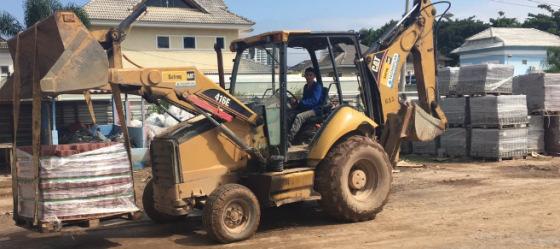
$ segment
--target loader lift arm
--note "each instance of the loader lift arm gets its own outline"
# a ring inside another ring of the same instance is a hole
[[[436,12],[434,5],[439,3],[432,3],[428,0],[415,0],[412,10],[406,14],[403,18],[364,54],[365,62],[369,72],[368,76],[374,85],[370,87],[371,94],[378,107],[373,113],[373,117],[378,123],[383,124],[383,130],[379,133],[381,143],[385,148],[393,164],[397,163],[400,150],[400,142],[405,139],[416,141],[430,141],[443,133],[447,124],[447,118],[438,104],[436,46],[435,36]],[[411,53],[413,57],[414,69],[417,81],[418,103],[403,102],[399,98],[399,91],[400,73]]]

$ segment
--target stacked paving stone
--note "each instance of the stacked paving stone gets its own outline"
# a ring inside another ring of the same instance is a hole
[[[458,81],[456,90],[459,95],[475,95],[498,94],[512,94],[512,82],[514,74],[514,68],[512,65],[492,64],[480,64],[478,65],[473,65],[463,66],[460,68]]]
[[[530,130],[530,146],[531,151],[536,152],[542,151],[541,136],[544,137],[544,151],[549,154],[556,155],[560,153],[560,146],[558,146],[560,139],[560,132],[556,131],[558,127],[557,122],[560,118],[560,74],[533,73],[531,74],[518,76],[514,78],[513,85],[513,93],[527,94],[527,108],[535,125],[534,129]],[[543,120],[541,125],[540,120]]]
[[[445,155],[452,157],[464,157],[468,156],[468,134],[469,134],[467,129],[463,127],[459,128],[449,128],[441,137],[441,147]]]
[[[560,74],[533,73],[533,74],[524,75],[515,77],[513,83],[513,94],[523,94],[527,96],[527,106],[530,113],[550,113],[548,112],[556,113],[560,112]]]
[[[437,139],[434,139],[434,140],[426,142],[422,142],[414,141],[412,143],[412,149],[414,154],[423,155],[436,155],[438,150],[437,141]]]
[[[457,67],[445,67],[447,68],[440,69],[438,72],[438,86],[440,95],[445,96],[454,95],[457,93],[456,88],[458,83],[459,77],[459,68]]]
[[[541,115],[531,115],[529,119],[528,142],[528,149],[530,153],[545,153],[545,132],[544,117]]]
[[[528,133],[527,125],[529,121],[526,105],[526,97],[523,95],[518,95],[508,96],[504,95],[502,96],[488,96],[474,97],[470,99],[470,118],[472,130],[471,133],[471,146],[470,155],[473,157],[489,159],[519,158],[527,155],[528,147],[527,139]]]
[[[441,137],[441,150],[443,154],[453,157],[463,157],[468,156],[468,145],[469,133],[466,126],[468,123],[468,108],[469,97],[448,97],[441,100],[440,104],[448,120],[448,124],[449,128],[447,130]]]
[[[38,210],[39,220],[47,223],[54,222],[59,224],[67,220],[102,217],[108,214],[126,214],[138,211],[134,198],[133,180],[126,150],[123,144],[101,143],[97,144],[82,144],[51,146],[43,146],[40,162],[40,177]],[[32,161],[31,150],[30,147],[18,149],[18,200],[19,206],[18,215],[27,218],[33,218],[35,207],[35,188],[32,180],[35,172]]]
[[[474,97],[470,99],[470,124],[474,127],[494,127],[498,128],[507,126],[522,125],[526,125],[528,122],[528,115],[526,97],[525,95],[503,95],[501,96],[486,96]]]

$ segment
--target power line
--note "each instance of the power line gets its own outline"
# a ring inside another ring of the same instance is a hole
[[[555,3],[550,2],[546,2],[534,0],[526,0],[526,1],[539,4],[539,5],[542,4],[552,6],[560,7],[560,5]]]
[[[527,7],[531,8],[540,9],[536,6],[532,5],[528,5],[519,3],[509,2],[502,0],[489,0],[489,1],[498,3],[503,4],[516,6]]]

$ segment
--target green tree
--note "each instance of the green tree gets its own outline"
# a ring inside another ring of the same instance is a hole
[[[499,15],[498,18],[494,19],[495,18],[490,18],[490,25],[493,27],[520,27],[521,25],[521,23],[515,18],[509,18],[505,16],[505,12],[501,11],[499,11],[498,14]]]
[[[15,35],[23,29],[22,25],[21,24],[14,16],[9,13],[5,11],[0,11],[0,37],[4,39],[6,39],[10,37]]]
[[[438,49],[442,55],[448,56],[453,59],[452,65],[458,63],[458,57],[449,53],[453,50],[459,47],[464,43],[467,38],[472,36],[488,28],[490,25],[482,21],[475,19],[475,16],[471,16],[471,17],[463,19],[444,19],[440,24],[439,31],[437,35],[438,45]]]
[[[372,44],[380,39],[382,35],[386,33],[392,27],[397,24],[397,21],[393,20],[390,21],[379,28],[376,29],[372,28],[366,29],[362,29],[360,30],[360,34],[362,38],[362,44],[367,46],[371,46]]]
[[[528,17],[525,21],[522,26],[528,28],[534,28],[543,31],[558,35],[560,35],[560,11],[554,9],[549,5],[543,5],[545,4],[537,6],[548,13],[546,14],[538,14],[528,13]]]
[[[560,71],[560,48],[549,48],[547,52],[547,62],[548,68],[546,71],[546,72],[551,73],[559,73]]]
[[[58,0],[26,0],[24,5],[25,11],[25,22],[27,27],[30,27],[36,23],[43,20],[54,13],[55,11],[62,10],[67,10],[74,11],[84,24],[87,28],[90,24],[90,22],[86,12],[79,6],[73,3],[71,3],[64,5]]]

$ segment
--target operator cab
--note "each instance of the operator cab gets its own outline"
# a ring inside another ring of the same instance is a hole
[[[360,96],[360,81],[354,61],[362,54],[358,34],[351,32],[311,32],[301,31],[293,32],[281,31],[268,33],[233,41],[230,48],[236,55],[229,90],[233,94],[261,117],[264,125],[265,135],[268,139],[269,154],[285,156],[287,161],[294,161],[306,159],[309,148],[323,125],[339,106],[344,105],[362,106]],[[306,81],[303,77],[304,70],[310,67],[315,70],[316,82],[322,86],[322,91],[320,111],[316,111],[316,116],[306,121],[293,140],[291,146],[288,142],[287,136],[295,116],[293,101],[301,99]],[[349,88],[350,92],[355,92],[355,98],[351,98],[352,101],[345,101],[342,92],[341,77],[344,71],[345,78],[351,78],[350,82],[345,82],[345,87]]]

